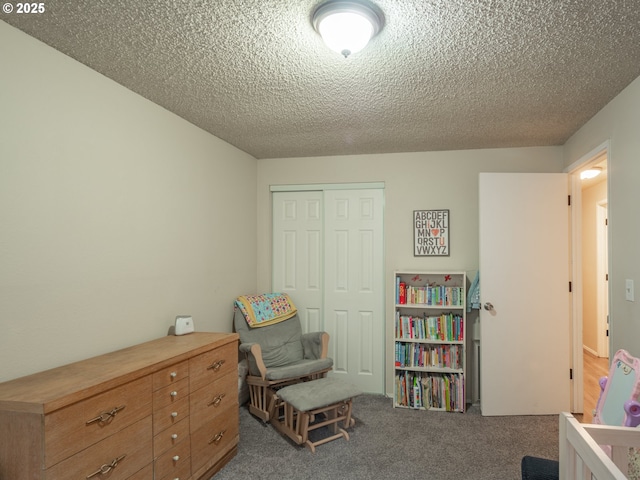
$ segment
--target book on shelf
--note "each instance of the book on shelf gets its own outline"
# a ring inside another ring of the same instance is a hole
[[[398,296],[397,303],[400,304],[406,304],[407,302],[407,287],[405,282],[400,281],[398,285]]]
[[[430,306],[439,306],[464,307],[464,288],[460,287],[439,285],[431,286],[417,286],[409,285],[398,277],[396,279],[396,304],[406,304]]]
[[[415,343],[408,343],[396,342],[395,351],[395,366],[398,368],[410,368],[414,367],[423,368],[445,368],[459,370],[463,370],[464,352],[462,345],[434,345]]]
[[[462,315],[451,313],[446,313],[436,316],[422,316],[404,315],[398,310],[396,310],[395,327],[395,337],[399,339],[403,338],[410,339],[429,340],[452,341],[464,341],[464,319]]]
[[[408,372],[399,372],[396,376],[396,392],[394,400],[398,406],[413,408],[437,409],[462,412],[465,408],[464,399],[464,383],[463,376],[459,374],[431,374]]]

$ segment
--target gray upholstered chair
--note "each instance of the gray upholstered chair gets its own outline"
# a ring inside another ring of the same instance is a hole
[[[325,377],[333,365],[333,360],[327,357],[329,337],[327,332],[302,333],[300,322],[297,314],[286,320],[270,325],[252,328],[248,324],[242,312],[237,307],[234,312],[234,327],[240,338],[240,350],[247,358],[249,369],[246,381],[249,387],[250,399],[250,412],[267,423],[273,417],[276,408],[274,394],[278,388],[296,383]]]

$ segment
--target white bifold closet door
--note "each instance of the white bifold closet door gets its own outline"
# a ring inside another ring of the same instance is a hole
[[[329,355],[335,360],[332,376],[344,379],[366,392],[384,393],[384,299],[383,246],[383,189],[326,189],[321,191],[295,191],[273,192],[273,291],[287,292],[298,308],[304,332],[323,330],[330,334]]]

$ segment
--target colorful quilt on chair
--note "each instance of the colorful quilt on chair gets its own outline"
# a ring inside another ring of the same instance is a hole
[[[236,308],[240,309],[248,324],[252,328],[261,327],[274,324],[288,319],[292,317],[297,313],[297,309],[287,294],[279,293],[270,293],[259,295],[249,295],[239,296],[235,302]]]

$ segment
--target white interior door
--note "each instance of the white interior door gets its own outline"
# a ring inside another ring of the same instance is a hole
[[[273,281],[272,288],[274,292],[283,292],[289,294],[298,309],[303,331],[305,333],[323,330],[323,296],[322,291],[324,251],[323,242],[323,195],[321,191],[302,191],[300,192],[274,192],[272,208],[273,216]]]
[[[304,332],[325,330],[330,334],[329,355],[334,361],[333,375],[342,377],[365,392],[384,393],[384,327],[383,218],[383,189],[355,189],[346,190],[302,191],[273,192],[273,290],[289,293],[298,309]]]
[[[384,286],[383,263],[383,191],[378,189],[365,190],[325,190],[325,327],[331,337],[329,350],[334,362],[333,375],[343,378],[366,392],[384,393]]]
[[[484,308],[480,310],[480,400],[483,415],[556,414],[570,409],[570,348],[568,202],[568,182],[566,174],[537,174],[481,173],[479,180],[481,301]]]

